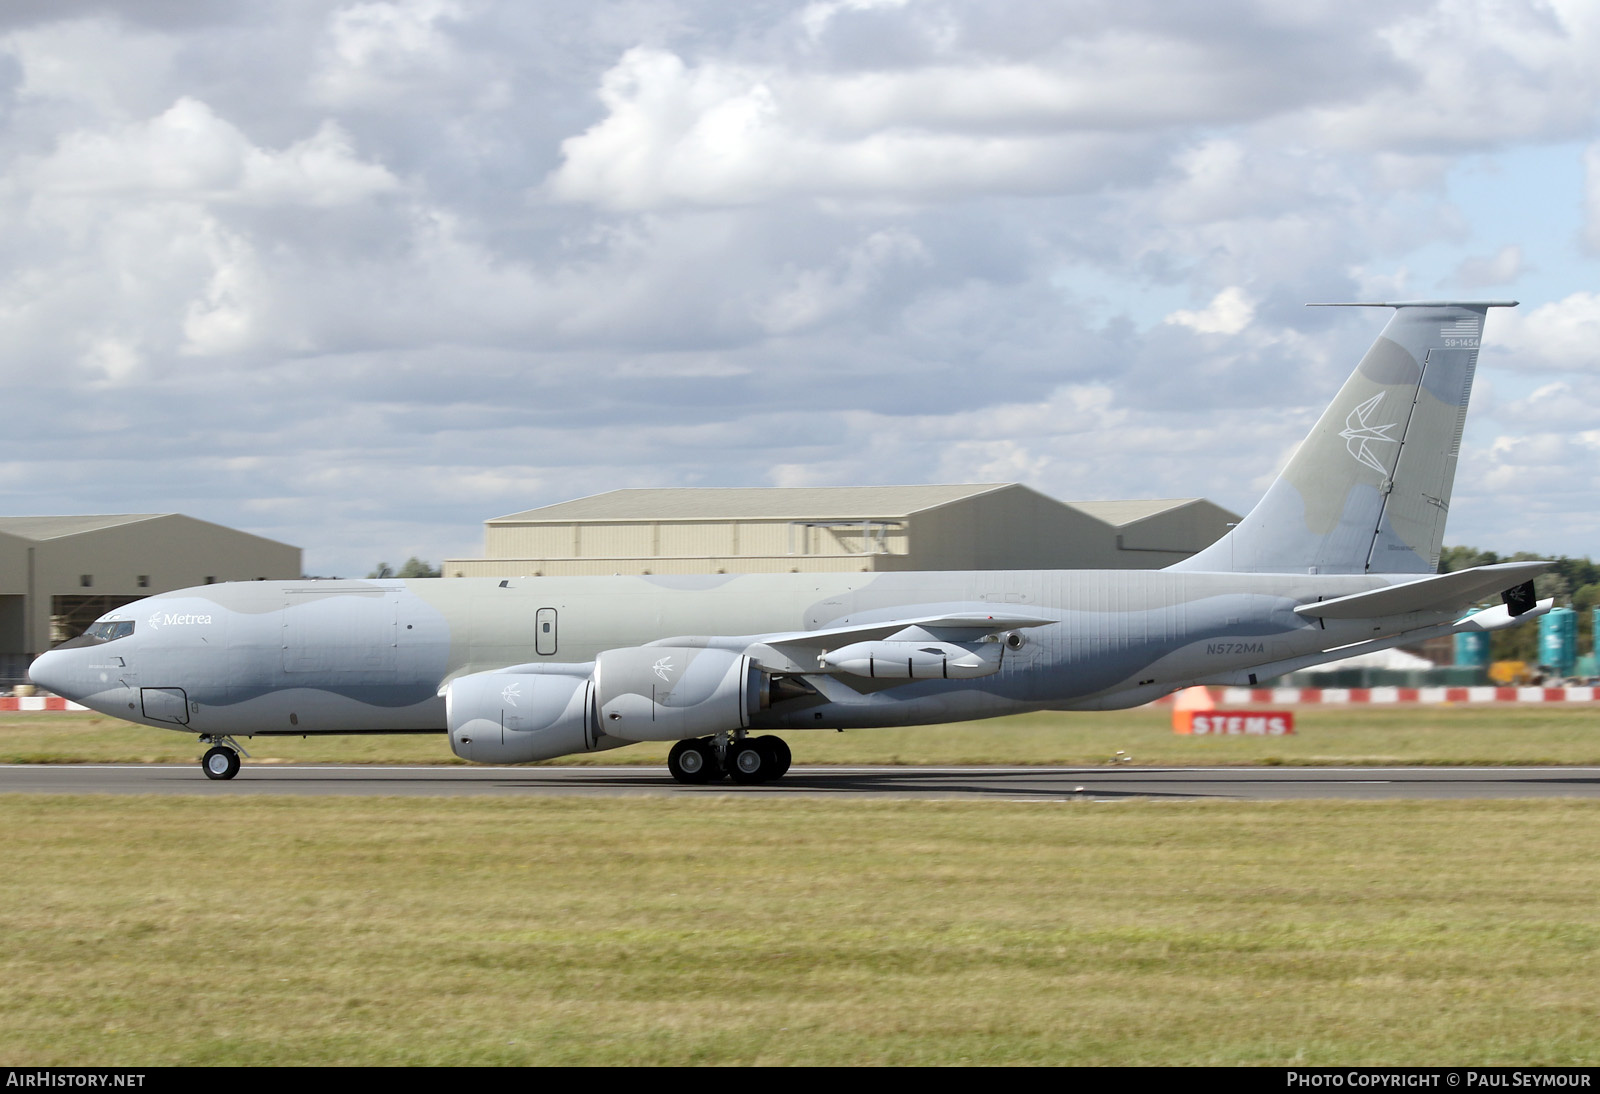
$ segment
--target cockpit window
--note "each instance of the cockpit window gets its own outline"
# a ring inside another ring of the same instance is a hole
[[[101,621],[94,624],[85,632],[85,636],[102,641],[109,641],[131,635],[134,630],[134,621]]]

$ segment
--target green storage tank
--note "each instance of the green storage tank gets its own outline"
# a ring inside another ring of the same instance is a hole
[[[1491,653],[1491,634],[1483,631],[1457,633],[1454,637],[1454,665],[1486,670],[1490,663]],[[1478,611],[1473,611],[1467,615],[1475,615]]]
[[[1571,676],[1577,660],[1577,612],[1569,608],[1555,608],[1540,618],[1539,662],[1561,676]]]

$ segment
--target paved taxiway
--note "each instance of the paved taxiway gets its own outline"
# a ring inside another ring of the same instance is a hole
[[[253,766],[247,762],[236,779],[227,782],[207,780],[196,765],[0,765],[0,793],[25,792],[231,795],[252,794],[445,796],[656,795],[721,793],[981,800],[1123,800],[1131,798],[1186,800],[1425,799],[1573,797],[1600,798],[1600,767],[1224,768],[834,767],[796,767],[778,783],[746,787],[726,782],[700,787],[679,786],[661,767],[552,767],[520,768],[306,764]]]

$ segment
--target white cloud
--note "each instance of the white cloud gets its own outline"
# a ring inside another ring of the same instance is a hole
[[[1405,77],[1378,84],[1354,102],[1322,105],[1312,110],[1313,123],[1323,140],[1350,147],[1432,153],[1483,148],[1536,136],[1556,140],[1583,135],[1593,123],[1592,105],[1600,88],[1600,72],[1591,62],[1600,49],[1600,16],[1586,0],[1555,0],[1549,3],[1505,3],[1498,0],[1444,0],[1396,12],[1375,31],[1388,45]]]
[[[1457,267],[1454,277],[1454,283],[1469,289],[1506,285],[1514,282],[1524,269],[1522,248],[1514,244],[1508,244],[1491,256],[1469,256]]]
[[[1600,254],[1600,142],[1588,146],[1584,157],[1585,173],[1585,217],[1582,240],[1588,251],[1593,254]]]
[[[1208,307],[1199,311],[1179,310],[1167,315],[1165,322],[1190,328],[1199,333],[1234,335],[1245,329],[1254,317],[1254,305],[1240,287],[1228,287],[1215,296]]]
[[[37,197],[98,195],[104,198],[141,196],[258,204],[301,204],[325,207],[352,203],[398,189],[397,179],[382,166],[359,161],[346,134],[336,123],[326,120],[314,135],[277,152],[254,146],[236,126],[217,116],[207,104],[185,96],[155,118],[100,131],[79,130],[65,135],[53,153],[38,162],[23,175]]]
[[[832,20],[842,12],[858,12],[904,8],[911,0],[816,0],[806,4],[797,17],[809,38],[813,40],[821,37]]]
[[[829,267],[795,270],[787,279],[789,283],[768,301],[757,306],[757,315],[764,328],[773,333],[790,333],[819,322],[857,305],[871,289],[900,263],[927,263],[929,255],[918,239],[902,229],[889,229],[874,233],[859,245],[851,248]]]
[[[1502,352],[1494,359],[1499,366],[1525,370],[1548,369],[1600,371],[1600,292],[1576,292],[1563,299],[1528,310],[1523,307],[1495,312],[1485,331],[1485,345]]]
[[[91,116],[118,118],[157,108],[156,88],[177,62],[182,43],[171,36],[134,27],[109,18],[69,17],[56,21],[42,21],[14,30],[0,39],[0,50],[15,58],[21,71],[17,97],[29,105],[49,105],[59,117]]]
[[[238,130],[215,116],[206,104],[184,97],[154,119],[122,125],[111,131],[78,131],[65,134],[54,152],[35,167],[31,181],[41,195],[123,192],[163,192],[179,194],[222,193],[238,189],[243,179],[244,162],[251,148]]]
[[[211,269],[211,275],[202,293],[188,303],[183,323],[184,340],[180,353],[199,357],[216,356],[249,350],[261,335],[263,305],[271,290],[249,244],[211,223],[204,235],[205,250]]]
[[[748,205],[793,196],[919,199],[993,189],[1010,192],[1079,190],[1106,182],[1149,154],[1140,142],[1105,124],[1075,126],[1073,119],[1095,111],[1089,84],[1062,86],[1057,74],[1022,66],[941,69],[836,77],[733,64],[687,65],[670,51],[632,49],[604,76],[599,93],[609,115],[585,133],[562,142],[563,161],[544,186],[555,199],[630,211],[687,205]]]
[[[1449,0],[1436,5],[1302,13],[1301,18],[1262,18],[1253,12],[1217,12],[1235,32],[1097,10],[1049,27],[1046,37],[1004,50],[984,48],[991,33],[969,12],[932,5],[892,5],[906,32],[929,44],[914,61],[813,65],[702,54],[690,62],[669,49],[641,46],[626,52],[599,82],[606,117],[562,146],[564,162],[547,180],[549,194],[617,209],[667,208],[679,203],[739,204],[793,194],[917,197],[987,190],[1068,192],[1123,179],[1126,166],[1172,155],[1185,166],[1204,202],[1270,201],[1277,188],[1253,170],[1262,148],[1215,132],[1220,127],[1269,129],[1278,147],[1364,150],[1385,158],[1372,167],[1392,181],[1437,172],[1442,153],[1491,148],[1533,133],[1560,140],[1586,131],[1600,78],[1590,60],[1600,48],[1600,22],[1579,2],[1541,8],[1483,0]],[[813,43],[837,30],[846,15],[883,14],[891,4],[810,4],[796,18]],[[1191,125],[1201,150],[1167,139]]]
[[[456,46],[444,27],[465,17],[463,6],[451,0],[400,0],[396,2],[359,3],[338,8],[328,19],[321,55],[321,66],[313,78],[313,89],[325,103],[348,106],[381,106],[387,100],[414,87],[418,82],[431,83],[452,79],[461,71]]]
[[[1600,428],[1600,373],[1592,377],[1577,377],[1554,381],[1541,385],[1527,396],[1496,408],[1495,417],[1506,425],[1517,427],[1529,432],[1548,432],[1557,430],[1572,435]]]
[[[335,121],[324,121],[313,136],[290,145],[279,154],[252,147],[246,158],[241,196],[262,204],[306,204],[321,207],[344,206],[398,190],[400,183],[384,166],[359,161],[348,135]]]
[[[91,373],[99,373],[107,380],[117,384],[129,382],[135,378],[143,361],[142,355],[134,345],[113,336],[101,335],[91,337],[82,355],[81,361]]]
[[[1574,466],[1593,467],[1596,457],[1600,455],[1600,430],[1577,434],[1535,433],[1519,436],[1503,436],[1496,438],[1487,454],[1492,466],[1485,483],[1490,489],[1510,493],[1520,488],[1526,492],[1547,495],[1551,493],[1594,492],[1597,484],[1593,473],[1574,476],[1571,471]]]

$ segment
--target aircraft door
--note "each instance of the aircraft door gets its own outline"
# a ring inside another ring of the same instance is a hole
[[[189,724],[189,715],[187,695],[183,688],[143,687],[141,691],[142,711],[145,717],[151,720],[179,724]]]
[[[542,608],[536,612],[536,652],[543,657],[557,653],[557,610],[553,608]]]

